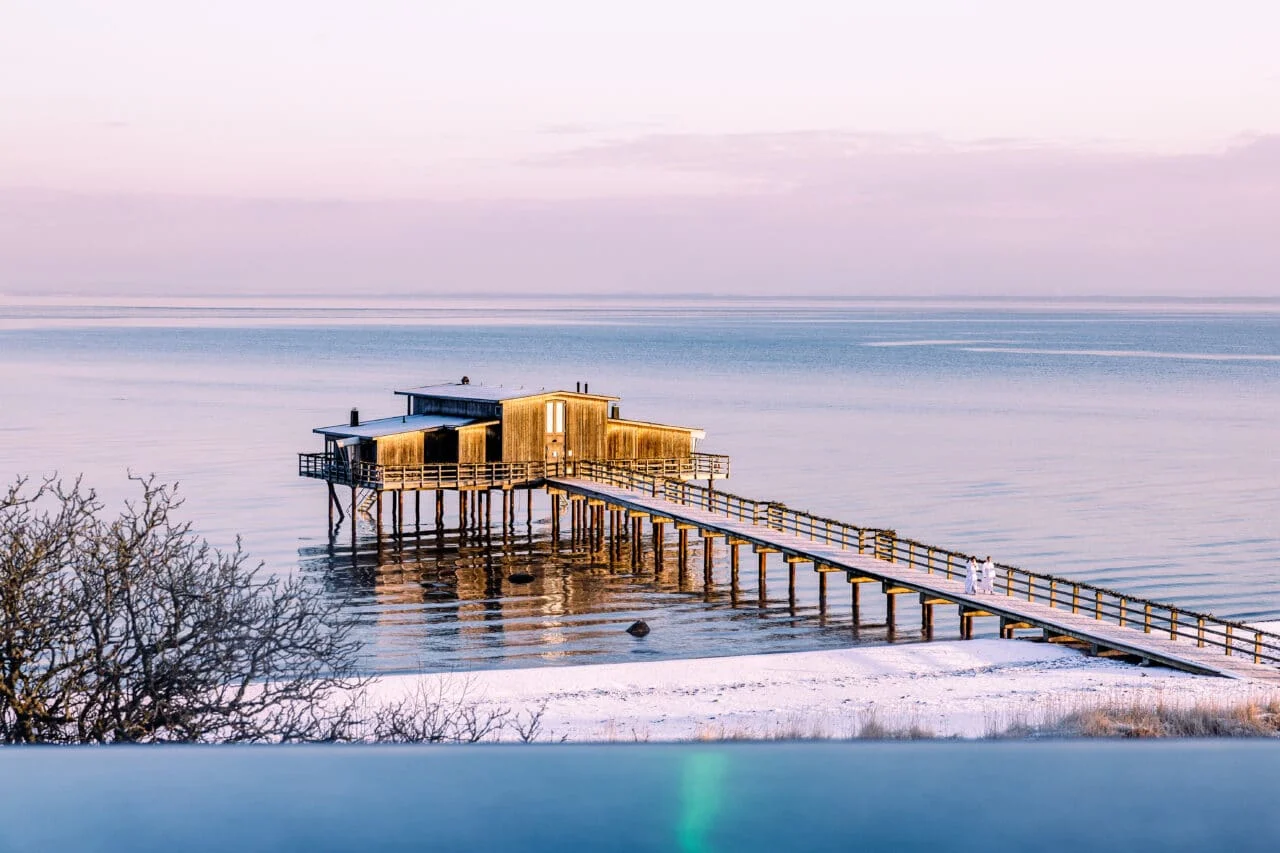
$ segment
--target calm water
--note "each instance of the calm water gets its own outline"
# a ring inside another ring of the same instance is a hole
[[[545,501],[504,540],[459,542],[455,530],[412,538],[401,547],[329,555],[324,486],[296,476],[296,451],[319,449],[311,427],[343,421],[353,405],[368,417],[402,411],[392,389],[470,375],[475,381],[542,386],[588,381],[598,391],[621,395],[624,416],[705,427],[704,450],[732,454],[735,475],[723,488],[1027,566],[1249,620],[1280,618],[1280,311],[1150,305],[1128,308],[687,302],[665,307],[619,301],[600,311],[566,303],[486,306],[457,302],[379,307],[216,303],[178,307],[0,304],[0,474],[81,473],[113,499],[123,494],[125,471],[152,472],[183,484],[189,517],[218,545],[242,535],[247,549],[273,572],[302,572],[348,603],[367,629],[371,667],[383,671],[617,660],[788,650],[885,641],[877,596],[869,596],[861,632],[851,631],[846,584],[834,582],[827,614],[817,611],[812,573],[802,572],[796,605],[789,603],[784,569],[769,578],[769,599],[761,609],[749,560],[736,597],[719,562],[713,588],[704,591],[697,552],[684,578],[670,558],[661,577],[594,555],[549,547]],[[620,630],[643,616],[655,631],[639,642]],[[914,635],[908,606],[897,639]],[[532,584],[511,583],[511,574],[533,573]]]

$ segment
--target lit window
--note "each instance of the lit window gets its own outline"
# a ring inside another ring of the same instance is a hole
[[[546,432],[553,434],[559,434],[564,433],[565,405],[564,401],[548,401],[546,404]]]

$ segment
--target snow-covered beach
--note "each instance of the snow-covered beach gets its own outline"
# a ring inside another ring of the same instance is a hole
[[[571,741],[672,741],[696,739],[795,737],[852,737],[872,718],[893,730],[915,726],[936,736],[978,737],[1001,731],[1017,721],[1036,722],[1091,701],[1144,699],[1154,702],[1234,701],[1272,694],[1272,688],[1254,682],[1202,676],[1088,656],[1076,651],[1044,643],[993,639],[923,643],[775,654],[382,677],[369,690],[373,702],[397,698],[422,687],[435,696],[465,690],[470,700],[521,711],[545,706],[542,738]]]

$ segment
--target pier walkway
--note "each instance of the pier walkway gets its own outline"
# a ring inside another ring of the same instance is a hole
[[[574,504],[573,523],[603,532],[605,512],[614,513],[614,525],[630,520],[634,557],[638,560],[643,520],[649,520],[655,541],[661,542],[668,523],[679,532],[681,560],[686,559],[687,533],[693,529],[704,541],[706,572],[710,575],[714,540],[725,539],[731,549],[731,570],[738,572],[740,546],[749,545],[758,556],[762,586],[768,555],[777,554],[790,565],[793,591],[797,565],[811,564],[817,573],[820,599],[825,605],[828,575],[843,576],[851,585],[855,621],[863,585],[884,593],[889,626],[892,631],[898,596],[919,600],[923,632],[932,637],[934,606],[947,605],[958,607],[962,637],[972,636],[973,619],[999,618],[1001,636],[1014,636],[1018,630],[1040,630],[1049,641],[1076,645],[1094,654],[1132,656],[1189,672],[1280,683],[1280,635],[1240,623],[1147,600],[1081,582],[998,564],[994,594],[966,594],[963,587],[966,555],[898,537],[894,531],[859,527],[788,508],[781,504],[748,499],[708,488],[602,465],[578,464],[573,477],[547,478],[546,486],[556,500],[563,496]]]

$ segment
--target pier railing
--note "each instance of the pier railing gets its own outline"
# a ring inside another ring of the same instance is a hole
[[[1218,649],[1228,656],[1239,656],[1257,663],[1280,665],[1280,634],[1256,628],[1245,623],[1121,592],[1101,586],[996,562],[995,593],[1036,603],[1177,641],[1194,642],[1197,647]],[[894,535],[890,558],[929,573],[941,573],[948,577],[963,577],[971,556]]]
[[[585,465],[594,466],[605,466],[613,469],[633,472],[666,480],[701,479],[711,480],[728,478],[730,471],[730,458],[725,455],[701,453],[694,453],[687,457],[652,459],[633,459],[598,461],[590,460],[570,463],[570,467]]]
[[[729,457],[720,455],[695,453],[688,457],[618,460],[600,463],[590,461],[461,463],[434,463],[405,466],[396,466],[357,461],[351,462],[336,454],[316,453],[299,453],[299,475],[343,485],[387,490],[481,488],[534,483],[550,477],[575,475],[575,468],[586,465],[607,465],[618,469],[677,482],[683,478],[722,479],[729,475]]]
[[[898,536],[895,530],[861,527],[788,507],[781,503],[751,499],[687,482],[669,480],[637,471],[621,469],[611,463],[588,463],[579,465],[575,475],[805,538],[949,578],[963,578],[971,555]],[[1280,665],[1280,635],[1236,621],[1112,590],[1105,587],[997,563],[996,594],[1024,600],[1178,641],[1192,642],[1199,648],[1217,648],[1228,656],[1239,656],[1260,664]]]

